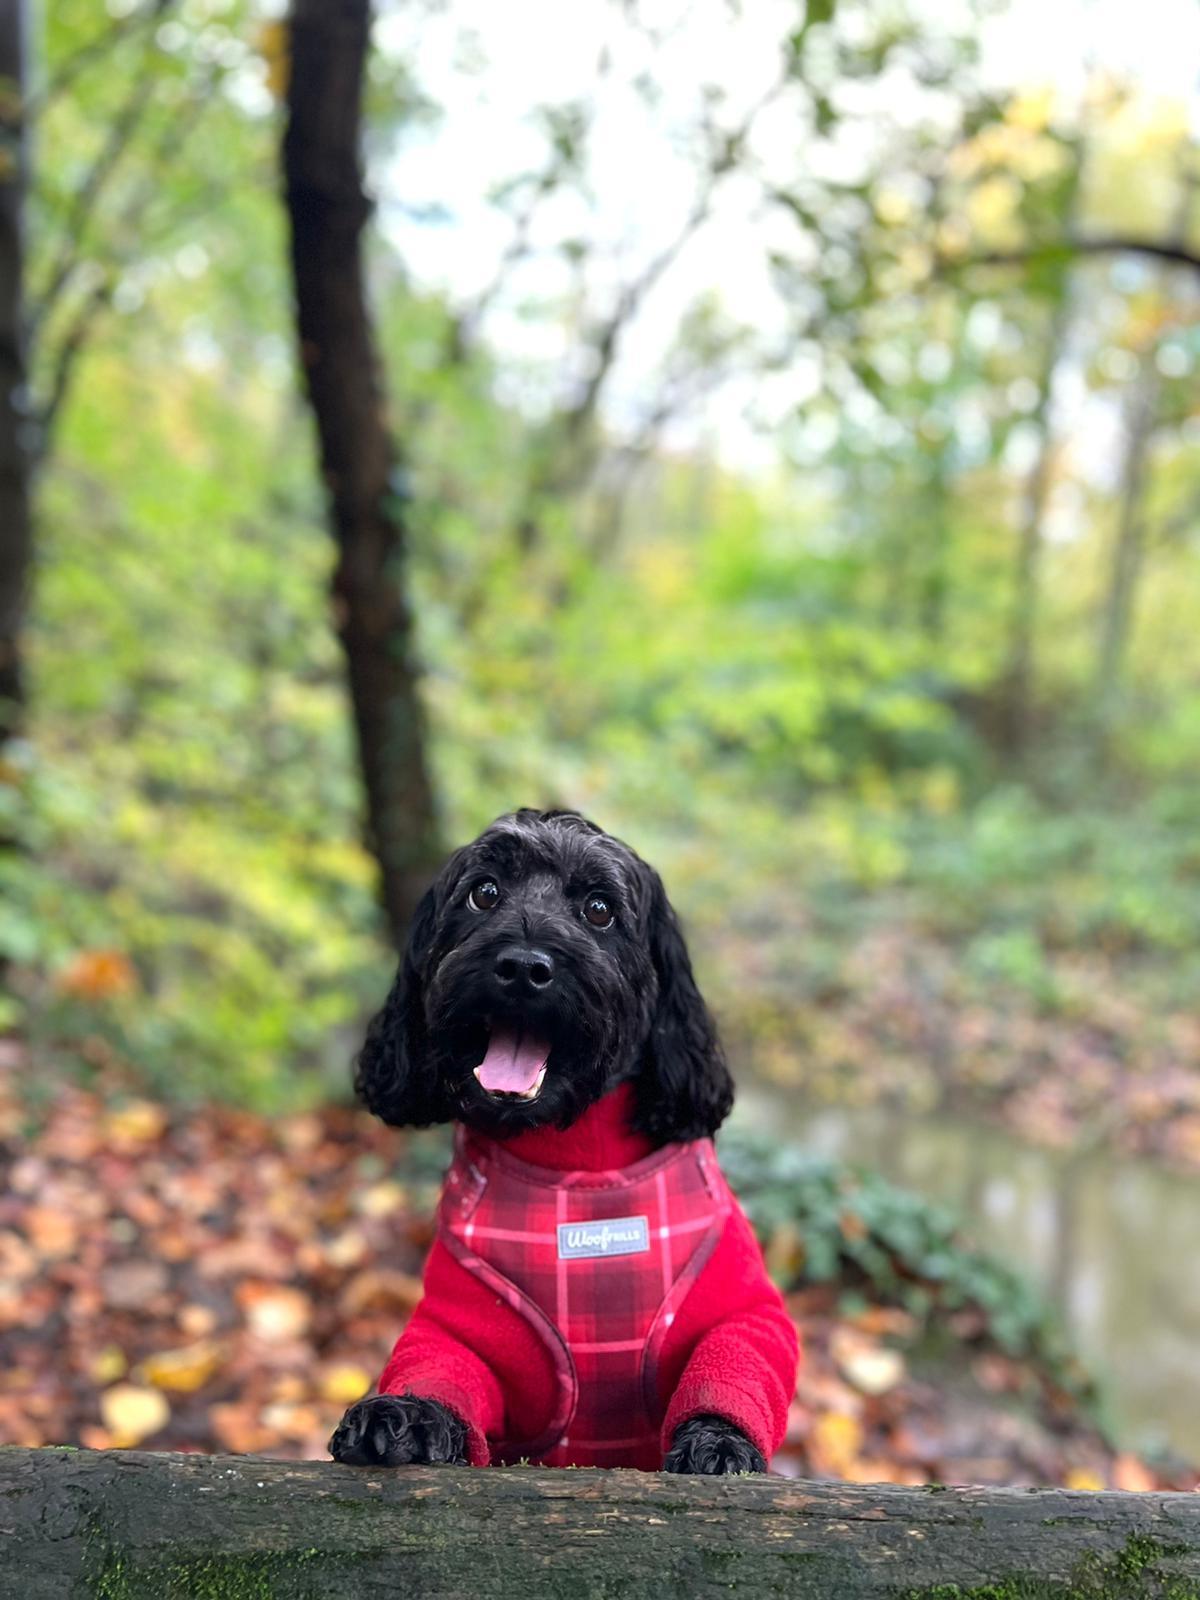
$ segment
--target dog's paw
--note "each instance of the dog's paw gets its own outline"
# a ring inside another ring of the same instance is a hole
[[[329,1442],[328,1450],[335,1461],[360,1466],[399,1466],[411,1464],[466,1464],[466,1427],[451,1410],[434,1400],[411,1395],[378,1395],[359,1401],[347,1410]]]
[[[683,1474],[716,1475],[744,1473],[763,1473],[768,1469],[765,1460],[753,1443],[733,1424],[722,1417],[705,1415],[693,1418],[682,1424],[676,1431],[664,1463],[664,1471]]]

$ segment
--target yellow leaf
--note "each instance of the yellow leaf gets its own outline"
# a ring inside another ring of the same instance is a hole
[[[103,1424],[112,1437],[113,1447],[129,1449],[163,1428],[170,1419],[170,1407],[164,1396],[155,1389],[128,1384],[119,1384],[101,1393],[100,1407]]]
[[[357,1200],[357,1209],[367,1217],[378,1218],[389,1216],[404,1206],[406,1199],[406,1190],[400,1185],[388,1179],[374,1184],[362,1191]]]
[[[124,1376],[127,1370],[127,1361],[123,1351],[116,1345],[110,1344],[98,1351],[92,1359],[90,1366],[90,1374],[94,1382],[98,1385],[112,1384]]]
[[[202,1387],[220,1368],[224,1353],[222,1346],[216,1341],[202,1340],[185,1347],[161,1352],[148,1357],[140,1364],[139,1375],[157,1388],[190,1393]]]
[[[1075,1467],[1068,1470],[1064,1479],[1064,1486],[1074,1490],[1093,1491],[1104,1490],[1107,1486],[1105,1480],[1093,1470],[1088,1468]]]
[[[827,1412],[818,1416],[813,1425],[808,1441],[809,1454],[818,1468],[836,1478],[847,1479],[856,1466],[862,1442],[862,1428],[857,1419],[841,1412]]]
[[[344,1362],[327,1368],[321,1378],[320,1391],[322,1398],[332,1403],[348,1405],[362,1398],[371,1387],[371,1377],[363,1367]]]
[[[167,1115],[163,1107],[146,1100],[133,1100],[108,1112],[103,1121],[104,1130],[110,1138],[120,1146],[151,1144],[160,1137],[166,1127]]]

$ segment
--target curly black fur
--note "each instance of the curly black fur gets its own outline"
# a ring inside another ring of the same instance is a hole
[[[742,1473],[764,1473],[767,1469],[763,1456],[748,1438],[730,1422],[716,1415],[695,1416],[676,1429],[663,1469],[671,1473],[706,1475],[720,1475]]]
[[[478,839],[452,856],[418,908],[404,957],[383,1008],[372,1022],[356,1066],[356,1089],[372,1111],[393,1125],[426,1125],[457,1118],[484,1131],[505,1135],[537,1125],[569,1126],[585,1108],[622,1080],[636,1081],[636,1125],[658,1144],[712,1135],[732,1107],[732,1084],[713,1023],[696,985],[683,936],[659,876],[633,850],[574,812],[522,810],[498,818]],[[473,1078],[494,1025],[530,1030],[551,1043],[545,1085],[535,1102],[491,1097]],[[496,981],[497,957],[513,948],[544,953],[555,974],[544,990],[515,999]],[[587,898],[601,893],[616,913],[611,927],[594,928],[582,913]],[[471,888],[488,878],[501,892],[495,909],[474,912],[467,903]]]
[[[327,1445],[331,1456],[341,1463],[363,1466],[398,1466],[412,1464],[466,1464],[466,1427],[453,1412],[435,1400],[405,1394],[372,1396],[349,1407]]]

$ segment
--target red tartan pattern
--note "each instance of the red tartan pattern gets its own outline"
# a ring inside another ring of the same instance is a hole
[[[503,1462],[526,1458],[550,1465],[661,1466],[661,1414],[657,1393],[657,1356],[679,1306],[713,1251],[733,1205],[710,1140],[668,1146],[621,1170],[562,1172],[525,1163],[495,1143],[460,1131],[439,1214],[441,1237],[453,1256],[534,1327],[551,1355],[557,1379],[557,1403],[550,1423],[538,1439],[496,1442],[492,1458]],[[649,1248],[636,1253],[560,1258],[559,1225],[643,1217],[647,1220]]]

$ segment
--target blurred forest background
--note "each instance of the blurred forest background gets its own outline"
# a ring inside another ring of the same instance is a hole
[[[1061,1151],[1028,1203],[1051,1286],[1081,1253],[1076,1181],[1109,1190],[1125,1157],[1150,1158],[1120,1274],[1200,1223],[1200,403],[1200,168],[1196,12],[1182,0],[1037,8],[1018,0],[593,0],[492,9],[476,0],[391,0],[376,7],[360,118],[355,90],[369,16],[358,0],[73,0],[4,3],[0,44],[0,702],[0,1034],[15,1171],[4,1276],[18,1299],[47,1260],[36,1311],[14,1311],[6,1435],[51,1438],[61,1390],[29,1376],[40,1318],[109,1353],[102,1371],[81,1353],[72,1391],[85,1443],[143,1439],[318,1450],[329,1411],[361,1391],[411,1289],[363,1263],[379,1243],[298,1176],[394,1150],[345,1110],[347,1065],[420,885],[441,852],[514,804],[572,805],[626,838],[666,876],[741,1078],[785,1132],[828,1109],[829,1150],[768,1183],[762,1225],[807,1317],[827,1317],[795,1432],[799,1465],[840,1475],[1055,1476],[1149,1488],[1152,1470],[1090,1432],[1074,1457],[1060,1444],[1085,1384],[1027,1289],[952,1241],[941,1215],[832,1158],[893,1151],[910,1117],[973,1130],[928,1153],[918,1188],[1009,1217],[1026,1204],[1011,1178],[1025,1146]],[[1047,1435],[956,1449],[912,1424],[895,1351],[936,1319],[971,1346],[974,1378],[995,1397],[1028,1390],[1005,1360],[1034,1358]],[[264,1236],[234,1259],[230,1304],[121,1276],[121,1251],[193,1260],[211,1212],[237,1228],[270,1190],[328,1235],[297,1288]],[[1200,1453],[1194,1353],[1200,1303],[1162,1303],[1160,1281],[1138,1290],[1137,1368],[1151,1322],[1179,1347],[1160,1355],[1166,1391],[1127,1403],[1125,1436]],[[352,1267],[375,1276],[320,1337],[359,1350],[281,1397],[245,1350],[312,1338],[312,1311]],[[218,1201],[207,1101],[245,1160]],[[946,1194],[945,1171],[986,1172],[999,1137],[1000,1190]],[[111,1229],[27,1214],[75,1215],[84,1190],[111,1195]],[[368,1223],[415,1196],[375,1167]],[[122,1191],[161,1165],[136,1216]],[[373,325],[356,293],[361,241]],[[192,1433],[178,1395],[206,1398]],[[371,225],[353,161],[360,137]],[[95,1410],[115,1388],[134,1411]],[[1095,1276],[1076,1297],[1094,1317]]]

